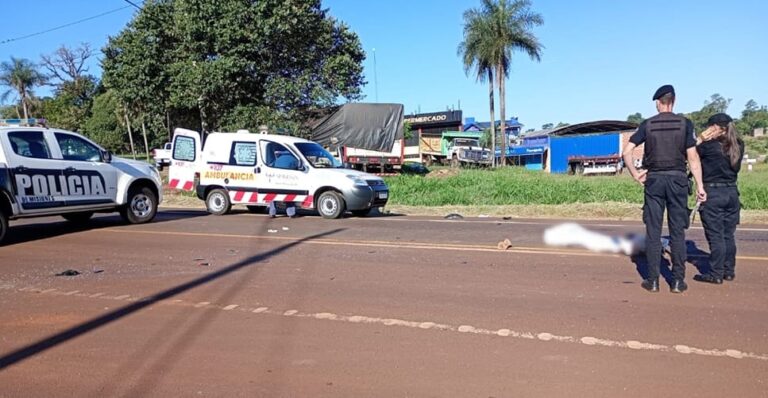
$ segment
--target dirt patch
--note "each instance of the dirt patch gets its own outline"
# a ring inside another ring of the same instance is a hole
[[[461,172],[458,168],[442,168],[440,169],[434,170],[425,175],[426,178],[446,178],[456,176]]]

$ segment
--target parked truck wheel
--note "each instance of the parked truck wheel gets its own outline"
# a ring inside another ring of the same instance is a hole
[[[450,164],[451,167],[454,168],[458,168],[460,165],[460,163],[457,156],[454,154],[451,159]]]
[[[88,221],[93,216],[94,212],[78,212],[74,213],[70,213],[62,214],[62,217],[68,221],[74,223],[84,223]]]
[[[340,193],[333,191],[326,191],[320,195],[317,201],[317,208],[319,213],[323,218],[332,219],[336,219],[342,216],[345,210],[345,203]]]
[[[214,189],[209,192],[206,198],[206,206],[209,213],[216,215],[223,215],[228,213],[231,208],[231,204],[228,193],[223,189]]]
[[[5,237],[6,237],[9,226],[8,217],[4,210],[0,209],[0,244],[1,246],[4,241]]]
[[[154,219],[157,212],[158,204],[156,195],[149,187],[132,187],[129,192],[127,204],[120,210],[120,214],[123,219],[129,223],[134,224],[139,224],[146,223]]]

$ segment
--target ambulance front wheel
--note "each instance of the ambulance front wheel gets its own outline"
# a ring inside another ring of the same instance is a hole
[[[206,200],[206,204],[208,212],[215,215],[223,215],[229,212],[231,208],[231,204],[228,193],[222,189],[214,189],[207,194]]]
[[[336,219],[342,216],[345,210],[345,204],[343,198],[338,192],[332,191],[326,191],[320,195],[317,201],[317,208],[319,213],[323,218],[330,219]]]

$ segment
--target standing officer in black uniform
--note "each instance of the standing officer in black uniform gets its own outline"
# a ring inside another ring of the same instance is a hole
[[[673,279],[670,289],[672,293],[681,293],[688,289],[684,281],[686,260],[685,231],[689,223],[687,202],[688,192],[688,180],[686,170],[686,159],[696,182],[698,200],[702,202],[706,201],[706,193],[702,184],[701,165],[696,149],[696,139],[692,122],[685,117],[672,113],[675,97],[674,87],[666,85],[659,88],[653,96],[659,114],[641,123],[623,153],[624,163],[635,180],[644,186],[644,196],[643,219],[646,226],[646,253],[649,270],[648,278],[644,280],[641,286],[651,292],[659,292],[659,275],[662,252],[661,233],[664,212],[666,207],[671,250]],[[632,157],[633,148],[645,142],[643,165],[646,170],[641,172],[635,168]]]
[[[740,205],[737,178],[744,152],[744,143],[738,136],[731,117],[724,113],[720,113],[708,118],[708,128],[697,141],[697,148],[701,161],[704,186],[708,194],[708,201],[700,207],[701,220],[710,249],[710,270],[707,274],[695,275],[693,279],[700,282],[720,284],[725,280],[729,281],[735,279],[735,264],[736,248],[734,236],[736,227],[740,218]]]

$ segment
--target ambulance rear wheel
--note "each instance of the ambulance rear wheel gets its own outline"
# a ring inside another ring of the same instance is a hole
[[[8,217],[2,209],[0,209],[0,246],[6,237],[9,226],[8,221]]]
[[[214,189],[207,194],[206,200],[206,204],[208,212],[215,215],[223,215],[229,212],[231,208],[231,204],[228,193],[222,189]]]
[[[120,210],[120,214],[123,219],[129,223],[134,224],[139,224],[146,223],[154,219],[157,212],[158,204],[157,197],[153,191],[147,187],[133,187],[129,192],[128,199],[128,203]]]
[[[345,204],[341,195],[334,191],[326,191],[320,195],[317,201],[317,208],[319,213],[323,218],[330,219],[336,219],[342,216],[345,210]]]
[[[83,223],[89,220],[93,216],[94,212],[78,212],[74,213],[61,214],[63,218],[73,223]]]

